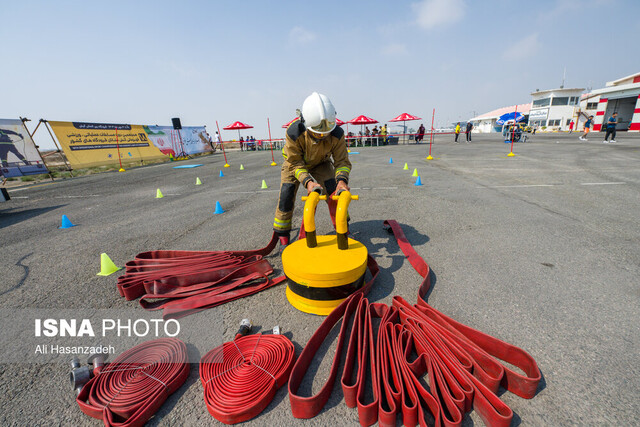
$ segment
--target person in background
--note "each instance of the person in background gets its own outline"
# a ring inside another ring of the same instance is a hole
[[[422,141],[424,137],[425,132],[425,128],[422,122],[418,130],[415,138],[416,144]]]
[[[242,136],[241,136],[239,140],[239,144],[240,144],[241,151],[244,151],[244,140]]]
[[[467,143],[471,142],[471,132],[473,128],[473,126],[472,122],[468,121],[466,125],[466,141]]]
[[[315,191],[328,195],[349,189],[348,185],[351,168],[343,129],[336,125],[336,111],[329,98],[324,95],[314,92],[305,99],[298,119],[292,122],[286,130],[286,142],[282,152],[284,159],[281,170],[281,187],[273,225],[274,231],[279,236],[281,252],[289,241],[296,195],[299,185],[302,184],[308,194]],[[327,197],[330,212],[335,212],[337,202]]]
[[[454,142],[457,143],[458,143],[458,138],[461,131],[461,129],[460,122],[458,122],[455,128],[454,134],[455,132],[455,138]]]
[[[388,133],[387,126],[385,123],[381,128],[380,133],[383,138],[383,144],[387,143],[388,139],[387,137]]]
[[[616,127],[618,123],[617,114],[618,116],[617,112],[614,112],[610,118],[608,120],[606,126],[606,132],[605,137],[603,143],[609,143],[608,139],[611,134],[611,138],[610,142],[615,144],[616,131]]]
[[[213,142],[217,148],[222,148],[221,140],[218,131],[216,131],[214,136],[213,138]]]
[[[590,115],[585,123],[584,128],[584,134],[578,138],[582,141],[587,141],[587,138],[586,138],[590,131],[593,121],[593,115]]]
[[[573,131],[574,126],[574,122],[572,119],[569,125],[569,133],[570,135]]]

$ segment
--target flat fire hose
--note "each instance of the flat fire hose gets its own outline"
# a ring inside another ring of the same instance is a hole
[[[186,346],[181,340],[174,338],[163,338],[142,343],[128,350],[107,365],[85,384],[76,400],[82,411],[93,418],[102,419],[106,426],[131,427],[144,425],[162,405],[166,399],[184,383],[189,374],[190,366],[187,362]]]
[[[204,390],[204,398],[209,413],[218,420],[226,424],[234,424],[252,419],[264,410],[273,399],[277,390],[287,383],[295,358],[295,349],[290,340],[283,335],[271,335],[257,334],[239,337],[212,350],[202,357],[200,364],[200,377]]]
[[[127,262],[125,274],[118,278],[117,287],[119,294],[129,300],[140,298],[140,305],[147,310],[156,310],[163,309],[163,318],[178,318],[234,300],[251,295],[281,283],[285,280],[284,276],[273,279],[269,278],[274,269],[264,257],[273,251],[278,241],[275,232],[268,245],[262,249],[251,251],[171,251],[163,250],[143,252],[137,255],[133,261]]]
[[[399,246],[413,267],[423,278],[416,305],[411,305],[396,295],[391,306],[370,302],[364,297],[368,288],[349,297],[328,316],[308,342],[293,367],[289,383],[289,395],[293,415],[297,418],[312,418],[322,410],[329,398],[337,375],[345,344],[347,345],[341,383],[347,407],[357,407],[361,426],[369,426],[377,422],[384,426],[396,426],[396,415],[401,414],[405,425],[460,426],[465,415],[473,407],[488,426],[509,426],[514,412],[496,396],[500,386],[524,398],[531,398],[535,395],[541,376],[535,360],[525,351],[460,323],[442,314],[427,303],[425,297],[431,286],[429,265],[414,251],[396,220],[389,220],[384,222],[394,234]],[[342,321],[332,366],[327,380],[316,395],[300,396],[298,390],[315,355],[335,325]],[[523,375],[502,364],[500,359],[521,370]],[[426,376],[428,385],[422,380]]]

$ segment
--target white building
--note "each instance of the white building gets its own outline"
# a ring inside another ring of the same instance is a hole
[[[617,130],[627,130],[631,132],[640,132],[640,72],[634,74],[614,81],[608,82],[604,88],[594,90],[590,93],[583,96],[580,102],[579,111],[579,129],[582,129],[584,123],[589,115],[594,115],[594,122],[593,131],[600,131],[604,123],[614,112],[618,112],[618,121]]]
[[[469,119],[473,124],[474,127],[472,131],[474,133],[482,133],[501,132],[501,126],[497,126],[496,122],[500,116],[516,111],[523,114],[525,117],[530,113],[531,103],[526,104],[512,105],[513,106],[504,107],[482,114],[473,118]]]
[[[568,130],[571,121],[574,120],[574,129],[577,129],[576,122],[577,114],[582,93],[585,88],[573,88],[571,89],[560,88],[533,92],[532,95],[533,99],[531,109],[529,113],[529,125],[533,126],[537,124],[540,129],[544,131]]]

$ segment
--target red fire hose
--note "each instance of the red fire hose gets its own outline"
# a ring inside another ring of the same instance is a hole
[[[287,383],[295,358],[295,349],[290,340],[282,335],[270,335],[259,334],[240,337],[210,351],[200,360],[200,378],[204,388],[205,403],[210,414],[218,420],[226,424],[234,424],[252,419],[265,409],[272,400],[277,390]]]
[[[383,426],[395,426],[397,414],[402,414],[404,425],[460,425],[465,414],[473,407],[488,426],[509,426],[513,416],[511,409],[498,398],[497,393],[500,386],[524,398],[531,398],[535,395],[541,375],[535,360],[523,350],[453,320],[430,306],[424,298],[431,286],[429,268],[425,261],[414,251],[396,220],[384,221],[395,236],[399,246],[413,267],[424,278],[418,293],[418,303],[412,306],[400,297],[394,297],[392,306],[369,302],[363,296],[368,289],[351,296],[331,313],[312,336],[293,367],[289,383],[289,394],[293,415],[297,418],[312,418],[320,412],[328,400],[337,374],[342,352],[347,344],[345,362],[341,379],[346,404],[350,407],[357,407],[361,426],[368,426],[378,422]],[[328,379],[318,393],[312,396],[300,396],[298,389],[314,356],[334,326],[342,321],[335,355]],[[502,364],[500,359],[522,370],[523,375]],[[421,381],[425,375],[428,379],[428,386]]]
[[[83,387],[77,398],[77,402],[83,412],[91,417],[103,420],[105,426],[117,426],[121,427],[142,426],[159,409],[166,399],[182,385],[188,377],[190,368],[187,362],[186,346],[181,340],[174,338],[164,338],[146,342],[130,349],[123,353],[111,363],[107,365]]]
[[[263,257],[269,254],[275,247],[278,240],[274,232],[270,243],[264,248],[252,251],[169,251],[163,250],[144,252],[137,255],[134,260],[127,263],[125,274],[118,278],[117,287],[120,294],[128,300],[140,298],[140,305],[147,310],[164,309],[163,318],[178,318],[237,299],[251,295],[283,282],[285,276],[273,279],[268,277],[274,272],[272,266]]]

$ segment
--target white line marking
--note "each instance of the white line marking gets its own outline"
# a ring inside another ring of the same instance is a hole
[[[30,197],[26,196],[12,196],[11,199],[27,199]]]
[[[584,186],[591,185],[623,185],[627,183],[625,182],[601,182],[599,183],[582,183],[579,185],[586,185]]]
[[[559,184],[528,184],[526,185],[512,185],[492,186],[479,186],[475,188],[517,188],[538,187],[552,187],[557,185]]]
[[[241,191],[229,192],[225,192],[225,194],[247,194],[266,193],[278,192],[281,190],[257,190],[255,191]]]
[[[94,197],[101,197],[101,195],[77,195],[73,196],[59,196],[53,197],[57,199],[73,198],[77,198]]]

